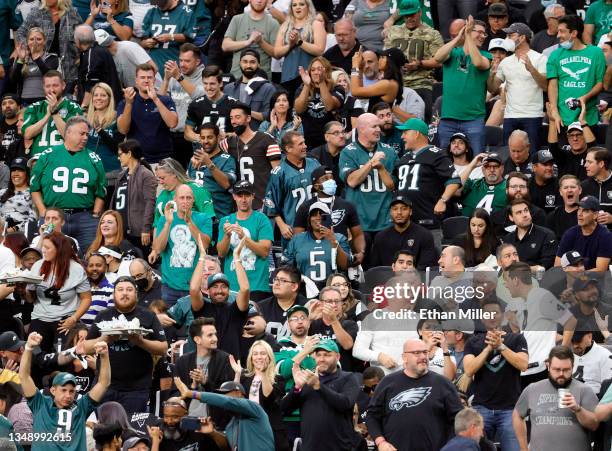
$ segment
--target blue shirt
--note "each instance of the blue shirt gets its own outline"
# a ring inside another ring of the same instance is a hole
[[[592,234],[588,236],[584,236],[579,225],[569,228],[562,236],[556,255],[560,257],[565,253],[569,251],[577,251],[584,259],[584,264],[586,271],[595,268],[597,257],[608,258],[612,258],[612,235],[605,226],[598,224]]]
[[[475,440],[468,438],[460,436],[456,436],[448,442],[440,451],[480,451],[480,446]]]

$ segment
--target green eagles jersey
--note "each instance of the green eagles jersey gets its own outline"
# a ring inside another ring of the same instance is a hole
[[[320,166],[319,162],[311,158],[306,158],[303,163],[303,168],[298,168],[292,164],[285,158],[283,158],[280,165],[272,169],[267,189],[267,193],[263,203],[263,212],[270,217],[281,216],[288,225],[292,226],[298,209],[304,201],[308,200],[312,197],[311,192],[312,183],[311,176],[314,169]]]
[[[180,1],[177,6],[171,10],[163,11],[156,7],[151,8],[147,13],[143,21],[143,38],[152,38],[164,34],[182,34],[186,36],[188,42],[194,40],[196,33],[196,19],[194,11]],[[168,42],[159,43],[148,52],[160,71],[160,75],[163,79],[164,73],[164,63],[169,60],[178,61],[179,49],[182,44],[173,40]]]
[[[198,39],[196,39],[196,46],[199,38],[203,42],[210,35],[212,22],[211,16],[211,12],[206,2],[195,0],[183,0],[183,3],[191,9],[195,18],[195,23],[196,29],[195,33]]]
[[[210,192],[205,188],[194,182],[188,182],[187,185],[191,187],[193,191],[195,200],[194,203],[193,210],[199,212],[204,213],[211,218],[215,216],[215,212]],[[160,217],[164,216],[164,209],[167,202],[173,200],[174,191],[162,190],[159,194],[156,200],[156,207],[155,211],[154,224],[158,222]]]
[[[567,106],[565,101],[570,98],[578,98],[590,92],[596,84],[602,82],[606,69],[606,62],[602,49],[588,44],[583,50],[567,50],[559,47],[549,56],[547,64],[547,79],[558,79],[558,99],[557,106],[564,125],[566,126],[578,120],[580,113],[580,108],[572,110]],[[587,102],[586,122],[592,126],[598,123],[598,113],[597,108],[598,98],[595,96]]]
[[[243,229],[246,235],[255,241],[267,240],[274,241],[273,229],[269,219],[262,213],[258,211],[253,211],[247,220],[238,220],[235,213],[225,217],[220,220],[218,242],[222,240],[225,234],[223,225],[228,222],[234,224],[238,223]],[[251,291],[259,291],[270,292],[269,277],[269,260],[267,256],[263,258],[256,254],[246,245],[241,252],[241,261],[247,275],[249,282]],[[239,288],[235,272],[235,266],[233,260],[233,249],[239,244],[240,240],[236,234],[232,234],[230,242],[230,247],[228,255],[224,258],[224,271],[230,283],[230,289],[237,291]]]
[[[162,282],[169,287],[176,290],[188,291],[192,274],[199,257],[199,250],[196,242],[191,233],[189,227],[183,219],[179,218],[176,212],[174,212],[174,218],[171,225],[166,248],[161,254],[162,258]],[[212,219],[203,213],[194,212],[192,214],[192,220],[198,230],[212,238]],[[156,237],[160,234],[166,222],[165,216],[161,216],[156,223]]]
[[[612,4],[605,0],[599,0],[591,3],[587,10],[584,24],[589,24],[594,26],[593,40],[592,43],[597,46],[600,40],[603,35],[609,32],[612,26]]]
[[[41,192],[44,204],[65,209],[84,208],[92,208],[96,198],[104,199],[106,195],[106,176],[102,162],[98,155],[85,149],[71,154],[63,145],[57,148],[45,150],[41,155],[32,172],[30,187],[30,192]]]
[[[13,41],[11,38],[11,29],[16,30],[19,28],[23,21],[21,14],[17,9],[16,6],[18,2],[15,0],[2,0],[0,3],[0,57],[5,65],[9,65],[9,57],[13,50]]]
[[[377,169],[372,169],[362,183],[354,189],[348,186],[347,179],[352,172],[367,164],[376,151],[382,151],[387,156],[381,161],[388,173],[392,175],[397,159],[397,154],[389,145],[379,143],[371,153],[355,141],[346,146],[341,152],[339,160],[340,178],[346,185],[345,198],[356,207],[361,224],[364,231],[380,231],[389,225],[389,212],[392,195],[392,191],[388,190],[381,178]]]
[[[470,217],[476,208],[483,208],[490,214],[494,211],[507,207],[506,184],[506,180],[495,185],[488,185],[484,177],[479,179],[468,179],[464,185],[462,193],[463,198],[462,203],[462,215]]]
[[[61,409],[56,406],[52,397],[44,395],[37,390],[34,396],[28,399],[27,403],[33,414],[33,434],[39,434],[40,441],[32,441],[32,451],[82,451],[87,449],[86,442],[85,424],[88,417],[95,409],[97,404],[87,394],[79,398],[69,409]]]
[[[229,215],[234,210],[233,200],[232,196],[228,190],[221,187],[214,178],[209,169],[204,166],[196,170],[190,162],[187,169],[188,176],[210,193],[215,213],[218,218]],[[236,181],[236,161],[232,156],[224,152],[220,152],[211,159],[220,171],[224,173],[229,179],[230,186],[233,186]]]
[[[62,146],[64,142],[63,137],[57,129],[53,118],[49,118],[47,123],[39,134],[34,138],[31,150],[31,155],[34,156],[49,148],[56,148]],[[44,118],[47,113],[47,103],[45,99],[34,103],[26,108],[24,115],[23,130],[23,134],[31,126]],[[64,98],[57,108],[59,111],[59,116],[65,121],[74,116],[82,115],[83,111],[77,103],[71,100]]]
[[[297,267],[300,273],[314,281],[320,287],[331,274],[337,271],[336,260],[336,250],[331,248],[331,244],[327,239],[317,240],[310,232],[306,231],[292,237],[283,254],[282,258],[283,264],[288,264]],[[335,233],[339,246],[343,249],[346,254],[350,256],[351,252],[347,238],[339,233]]]

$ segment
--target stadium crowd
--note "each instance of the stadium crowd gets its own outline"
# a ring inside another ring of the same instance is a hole
[[[612,450],[612,107],[612,0],[148,0],[0,0],[0,450],[65,451],[349,450],[410,451],[603,451]]]

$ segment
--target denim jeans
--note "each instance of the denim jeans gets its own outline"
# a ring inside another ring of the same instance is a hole
[[[170,308],[171,307],[176,304],[177,300],[188,295],[189,295],[189,290],[177,290],[170,287],[162,283],[162,298]]]
[[[504,145],[507,145],[510,134],[515,130],[519,129],[525,131],[528,135],[530,143],[530,154],[532,155],[539,150],[540,132],[542,124],[542,117],[537,117],[535,118],[505,118],[503,124],[503,141]]]
[[[126,412],[129,420],[133,413],[141,413],[148,412],[148,405],[150,393],[149,389],[144,390],[120,391],[109,388],[105,393],[101,403],[111,401],[115,401],[122,405]]]
[[[468,137],[474,156],[484,151],[485,139],[484,118],[481,119],[469,120],[464,121],[451,119],[441,119],[438,128],[438,136],[441,149],[447,149],[452,135],[456,133],[463,133]]]
[[[473,408],[480,413],[483,418],[485,432],[488,439],[494,441],[498,439],[501,444],[502,451],[519,451],[519,445],[513,428],[512,419],[512,410],[491,410],[481,405],[474,405]]]
[[[62,229],[63,233],[76,239],[83,254],[86,254],[87,250],[95,238],[99,220],[99,218],[92,217],[92,211],[85,211],[72,214],[66,214],[65,219],[65,223]]]

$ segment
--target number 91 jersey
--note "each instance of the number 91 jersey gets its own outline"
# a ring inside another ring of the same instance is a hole
[[[32,172],[30,192],[41,192],[44,204],[48,206],[53,206],[65,209],[84,208],[93,208],[95,198],[104,198],[106,193],[106,177],[103,165],[98,155],[85,149],[74,153],[69,152],[62,146],[55,149],[48,149],[42,153]]]

